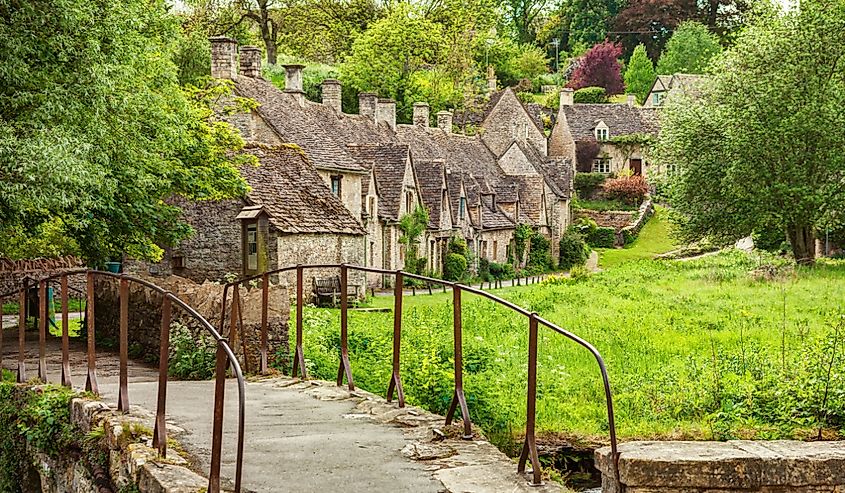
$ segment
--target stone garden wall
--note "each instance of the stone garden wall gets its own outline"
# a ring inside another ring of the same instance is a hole
[[[690,442],[632,442],[619,445],[619,483],[615,478],[608,446],[595,452],[596,467],[602,472],[602,491],[606,493],[727,493],[731,492],[804,493],[845,491],[845,442],[758,441]]]
[[[81,260],[74,257],[63,257],[54,259],[30,259],[20,260],[0,259],[0,295],[20,287],[24,278],[38,279],[47,276],[81,268],[83,264]],[[85,280],[84,276],[75,276],[69,280],[71,287],[84,290]],[[56,294],[58,294],[58,283],[55,283]]]
[[[614,228],[617,232],[629,224],[630,224],[635,215],[634,211],[599,211],[583,209],[576,212],[576,218],[580,218],[584,217],[594,220],[599,227],[607,227]]]
[[[159,356],[162,296],[140,285],[129,282],[129,336],[130,356],[156,361]],[[169,291],[195,309],[219,331],[223,289],[222,285],[209,282],[201,284],[175,276],[156,278],[151,281]],[[262,293],[260,288],[242,289],[240,290],[244,329],[234,350],[245,372],[258,372],[260,351],[261,304]],[[287,367],[288,362],[288,327],[290,304],[287,285],[271,280],[269,295],[268,325],[269,361]],[[119,328],[119,281],[115,279],[98,279],[95,286],[95,324],[98,341],[118,342]],[[186,327],[195,340],[213,340],[195,319],[174,306],[172,311],[173,323]],[[229,320],[228,315],[223,332],[224,337],[229,337]],[[231,291],[227,306],[227,313],[231,313]],[[171,325],[171,344],[177,332]],[[281,356],[276,356],[282,347]]]

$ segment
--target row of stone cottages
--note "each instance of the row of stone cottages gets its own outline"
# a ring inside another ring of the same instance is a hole
[[[360,114],[345,114],[341,108],[341,84],[335,80],[323,81],[321,104],[307,100],[302,89],[302,65],[286,65],[286,85],[283,91],[261,77],[261,53],[255,46],[238,49],[235,40],[216,36],[212,40],[212,77],[233,80],[236,95],[256,100],[258,109],[229,119],[240,131],[261,165],[241,169],[252,190],[244,199],[182,204],[186,220],[196,233],[180,245],[166,251],[163,263],[148,267],[152,273],[180,275],[197,281],[222,279],[227,274],[251,275],[291,264],[348,263],[394,270],[403,268],[405,249],[400,243],[399,220],[419,206],[427,208],[431,220],[418,248],[430,271],[440,273],[450,238],[464,237],[475,259],[483,258],[500,263],[508,260],[516,226],[525,223],[549,238],[556,258],[560,236],[569,225],[576,141],[583,138],[596,139],[610,146],[608,132],[641,130],[643,119],[631,105],[572,105],[571,91],[564,91],[552,134],[548,138],[539,114],[522,104],[510,88],[493,93],[473,137],[454,132],[452,113],[443,110],[436,115],[436,126],[430,126],[429,106],[422,102],[414,104],[412,125],[396,124],[396,102],[368,93],[359,94]],[[638,150],[604,172],[615,171],[643,159]],[[386,279],[371,275],[366,281],[369,286],[385,285]]]

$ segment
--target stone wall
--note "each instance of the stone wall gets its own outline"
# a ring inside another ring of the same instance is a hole
[[[602,473],[602,491],[608,493],[722,493],[737,492],[796,493],[837,492],[845,490],[845,442],[760,441],[680,442],[632,442],[619,445],[619,482],[616,481],[609,446],[595,451],[596,466]]]
[[[599,227],[610,227],[615,229],[617,233],[630,224],[636,213],[633,211],[598,211],[582,209],[576,213],[576,218],[580,218],[585,217],[594,220]]]
[[[83,264],[80,259],[73,257],[62,257],[54,259],[30,259],[20,260],[0,259],[0,295],[12,291],[20,287],[24,278],[30,278],[37,279],[67,271],[82,268]],[[84,276],[76,276],[69,278],[70,286],[79,289],[84,289],[85,281]],[[58,282],[54,288],[58,295]]]
[[[162,296],[137,284],[129,282],[129,344],[134,356],[157,361],[159,356]],[[219,331],[223,289],[222,285],[211,283],[198,284],[175,276],[152,280],[155,284],[171,292],[197,311]],[[240,291],[244,330],[239,336],[240,342],[232,348],[235,352],[245,372],[257,372],[260,358],[261,288],[242,289]],[[289,296],[286,284],[271,279],[269,296],[268,325],[269,354],[270,362],[286,368],[288,363],[288,325],[290,310]],[[119,331],[119,282],[115,279],[99,279],[95,286],[95,324],[98,341],[105,337],[112,341],[118,341]],[[193,318],[174,306],[172,312],[173,322],[186,326],[195,340],[212,340],[207,331]],[[222,334],[229,337],[229,321],[228,316]],[[231,293],[227,305],[227,313],[231,313]],[[282,353],[276,361],[277,353],[281,347]],[[175,334],[171,331],[171,341]]]
[[[547,152],[547,140],[544,132],[538,129],[534,121],[521,104],[512,90],[505,90],[498,102],[487,116],[484,122],[484,131],[482,138],[496,156],[502,155],[513,142],[515,137],[533,146],[544,156]]]
[[[334,264],[347,263],[353,265],[364,265],[364,244],[367,240],[367,236],[351,235],[313,234],[278,235],[278,268],[300,264]],[[307,269],[304,274],[304,290],[307,303],[312,289],[312,281],[315,277],[320,278],[339,276],[339,268],[330,269]],[[357,271],[349,271],[349,284],[359,286],[362,295],[366,283],[365,274]],[[291,271],[282,275],[284,280],[291,287],[291,294],[295,296],[295,271]]]
[[[647,199],[640,207],[636,216],[631,223],[617,232],[617,243],[623,245],[627,243],[629,239],[636,238],[643,227],[654,212],[654,208],[651,200]]]

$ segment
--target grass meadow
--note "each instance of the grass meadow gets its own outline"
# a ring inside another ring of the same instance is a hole
[[[576,279],[559,278],[553,283],[498,290],[500,295],[527,308],[594,344],[607,361],[616,409],[617,430],[621,439],[650,438],[660,439],[813,438],[822,430],[824,438],[838,439],[845,420],[845,343],[842,339],[845,292],[845,264],[830,262],[811,268],[777,267],[778,260],[731,251],[687,262],[648,260],[655,248],[665,224],[659,218],[648,225],[641,246],[646,252],[630,249],[602,253],[604,271]],[[464,303],[464,385],[472,417],[499,446],[508,447],[524,430],[527,350],[527,320],[489,301],[466,295]],[[538,388],[538,431],[544,438],[565,438],[589,445],[608,441],[605,404],[597,366],[589,353],[561,336],[541,327],[539,341]],[[453,380],[452,316],[451,295],[406,297],[403,313],[402,378],[409,402],[443,414],[451,399]],[[350,357],[356,384],[383,396],[389,379],[392,343],[392,312],[351,312],[349,324]],[[311,308],[305,311],[305,353],[312,375],[331,380],[336,376],[339,341],[339,311]],[[392,307],[392,297],[373,299],[373,306]]]

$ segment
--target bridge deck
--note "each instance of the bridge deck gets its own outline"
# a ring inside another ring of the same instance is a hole
[[[367,396],[349,399],[349,392],[328,389],[315,399],[319,386],[309,389],[307,384],[293,385],[294,379],[248,381],[246,389],[246,429],[243,491],[266,492],[321,492],[338,490],[356,492],[431,492],[462,491],[485,492],[514,491],[528,492],[561,491],[555,485],[532,489],[515,474],[515,466],[502,456],[498,460],[487,442],[459,442],[453,451],[458,465],[443,467],[443,461],[412,461],[401,453],[409,445],[409,430],[379,422],[356,406]],[[168,385],[167,423],[185,431],[170,434],[196,459],[196,467],[207,474],[209,465],[212,417],[213,382],[170,381]],[[129,397],[131,406],[138,405],[150,411],[155,410],[157,370],[140,362],[131,362],[129,366]],[[234,473],[237,414],[237,388],[234,381],[228,381],[223,450],[223,486],[231,489]],[[98,350],[98,373],[102,396],[107,402],[115,403],[117,394],[118,354]],[[84,385],[85,349],[81,341],[71,341],[71,367],[74,387]],[[47,338],[48,375],[51,382],[59,382],[60,339]],[[17,366],[17,336],[8,330],[4,335],[3,367],[13,371]],[[27,370],[30,377],[37,374],[37,333],[28,333]]]

